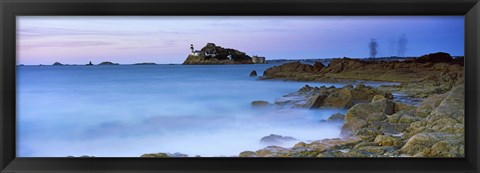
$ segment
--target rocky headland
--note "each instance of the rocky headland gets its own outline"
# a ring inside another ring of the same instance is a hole
[[[213,43],[209,43],[199,51],[195,51],[192,46],[192,51],[183,63],[185,65],[198,65],[217,64],[215,65],[222,64],[253,64],[257,62],[258,57],[254,58],[256,62],[252,61],[252,57],[249,56],[245,53],[235,49],[225,48],[217,46]],[[264,59],[262,62],[265,63]]]
[[[464,73],[463,57],[453,58],[447,53],[440,52],[422,56],[417,58],[408,59],[403,61],[369,61],[358,59],[342,58],[344,59],[334,59],[326,66],[318,61],[313,65],[296,62],[287,63],[279,66],[275,66],[265,70],[261,79],[276,79],[302,81],[335,82],[346,81],[370,81],[399,82],[400,86],[385,86],[380,88],[392,92],[396,91],[404,93],[411,97],[415,97],[424,98],[432,94],[444,93],[450,90],[454,86],[463,83]]]
[[[350,85],[340,88],[322,86],[318,87],[305,86],[298,91],[276,99],[274,103],[269,103],[265,101],[252,101],[252,107],[299,108],[314,109],[335,107],[348,109],[346,115],[336,113],[322,123],[335,122],[342,122],[341,131],[339,138],[317,140],[309,143],[299,142],[289,149],[273,145],[254,151],[246,151],[239,154],[240,157],[464,157],[464,85],[463,58],[453,58],[447,53],[436,53],[402,61],[368,61],[347,58],[335,59],[327,66],[319,62],[312,65],[292,62],[270,68],[266,70],[261,78],[303,81],[336,82],[340,81],[345,82],[372,81],[396,82],[400,85],[384,85],[376,88],[359,84],[355,86]],[[416,105],[404,103],[391,92],[398,92],[405,93],[410,97],[421,98],[420,104]]]

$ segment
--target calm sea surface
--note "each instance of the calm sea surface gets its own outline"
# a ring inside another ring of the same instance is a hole
[[[345,113],[345,110],[337,109],[305,110],[298,109],[286,110],[266,110],[252,109],[250,103],[255,100],[263,100],[272,102],[277,98],[297,90],[307,84],[312,86],[333,85],[340,87],[346,84],[274,81],[263,81],[247,76],[254,69],[260,76],[266,68],[274,65],[137,65],[101,66],[21,66],[17,68],[17,157],[57,157],[91,155],[98,157],[137,157],[146,153],[166,152],[171,153],[179,152],[194,156],[234,156],[245,150],[256,150],[266,146],[259,143],[260,138],[272,134],[291,136],[301,141],[308,141],[326,138],[338,137],[340,130],[340,124],[318,123],[335,112]],[[294,142],[283,146],[292,147]]]

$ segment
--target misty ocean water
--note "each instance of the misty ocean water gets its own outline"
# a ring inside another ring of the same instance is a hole
[[[266,68],[274,65],[268,64],[256,65],[130,65],[106,66],[17,66],[17,157],[57,157],[89,155],[99,157],[137,157],[143,154],[163,152],[170,153],[180,152],[192,156],[237,156],[240,152],[248,150],[254,151],[266,147],[258,141],[263,137],[272,134],[295,137],[298,141],[281,145],[288,148],[300,141],[306,142],[320,139],[338,137],[340,133],[341,123],[319,123],[334,113],[346,113],[344,109],[322,109],[316,110],[294,109],[252,109],[251,102],[255,100],[262,100],[273,102],[277,98],[296,91],[307,84],[311,86],[334,85],[340,88],[344,83],[293,82],[274,80],[261,80],[247,76],[254,69],[260,76]]]

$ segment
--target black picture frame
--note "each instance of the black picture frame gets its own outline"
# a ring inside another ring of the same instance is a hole
[[[1,31],[0,86],[0,169],[2,173],[33,172],[133,172],[270,172],[430,172],[455,172],[470,173],[479,172],[479,117],[479,81],[480,53],[479,49],[480,31],[480,5],[477,0],[227,0],[105,0],[101,1],[95,0],[0,0],[0,26]],[[465,124],[465,158],[319,158],[137,158],[16,158],[15,132],[16,86],[15,70],[16,40],[16,16],[23,15],[135,15],[238,15],[242,16],[269,15],[465,15],[465,89],[466,95]]]

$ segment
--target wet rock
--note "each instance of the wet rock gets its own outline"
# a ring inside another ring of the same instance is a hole
[[[374,138],[374,143],[378,144],[380,146],[393,146],[397,148],[401,148],[399,147],[403,146],[404,142],[399,138],[387,135],[377,135],[375,139]]]
[[[328,107],[347,108],[353,106],[352,96],[350,91],[349,89],[345,87],[332,93],[327,97],[324,100],[324,105]]]
[[[423,100],[419,107],[417,109],[416,115],[424,118],[428,116],[436,107],[438,107],[443,100],[447,95],[447,93],[443,94],[436,94],[432,95],[427,98]]]
[[[372,103],[361,103],[356,105],[349,109],[347,113],[345,118],[345,122],[342,128],[341,134],[345,136],[353,135],[358,130],[367,126],[368,124],[368,119],[371,115],[375,113],[379,113],[383,112],[384,108],[378,103],[380,102],[376,102]]]
[[[462,140],[445,140],[436,143],[431,147],[430,152],[426,153],[425,157],[464,157],[465,154],[464,149],[465,146]]]
[[[269,136],[266,136],[260,139],[260,143],[267,145],[281,145],[287,142],[297,141],[296,140],[296,139],[292,137],[287,136],[283,136],[274,134],[270,134]]]
[[[338,113],[331,115],[327,120],[327,122],[339,122],[344,121],[345,115],[340,113]]]
[[[442,132],[433,132],[429,133],[420,133],[412,136],[400,150],[401,153],[413,156],[424,156],[433,155],[440,152],[448,153],[451,147],[444,144],[448,143],[453,144],[451,143],[463,144],[463,136],[453,135],[455,134],[450,134]],[[432,147],[439,142],[443,142],[436,146],[435,151],[432,150]]]
[[[257,101],[252,101],[251,103],[252,107],[257,108],[263,108],[271,106],[271,104],[269,102],[260,100],[255,100]]]
[[[267,147],[256,151],[255,154],[258,157],[284,157],[288,156],[290,151],[289,149],[277,146],[269,146]]]
[[[251,77],[257,77],[257,73],[254,69],[249,75]]]

